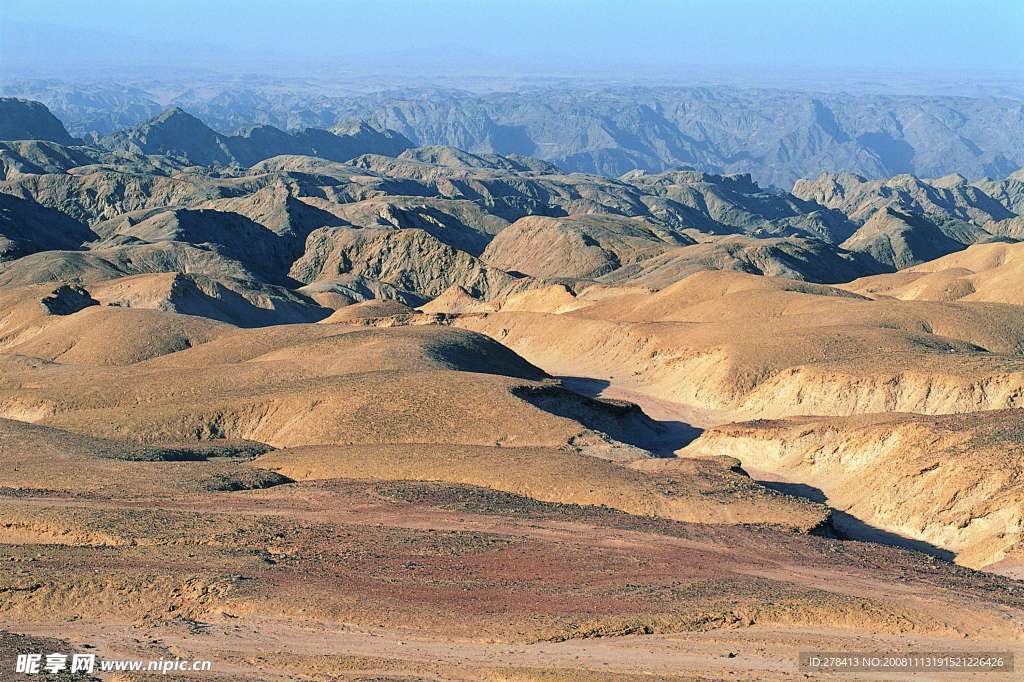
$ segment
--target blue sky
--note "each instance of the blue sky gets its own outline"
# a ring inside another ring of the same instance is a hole
[[[231,67],[238,63],[265,60],[281,63],[338,62],[411,68],[444,55],[458,68],[472,69],[487,63],[605,69],[646,67],[666,69],[684,65],[776,69],[937,71],[1024,70],[1024,0],[617,0],[279,0],[91,0],[1,0],[0,5],[0,69],[8,73],[24,64],[65,65],[141,65]]]

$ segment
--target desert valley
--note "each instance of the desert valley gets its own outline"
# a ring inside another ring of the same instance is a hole
[[[837,168],[776,189],[803,166],[762,164],[755,173],[617,169],[642,166],[626,152],[588,155],[573,172],[542,158],[421,143],[402,132],[375,120],[288,131],[264,124],[228,136],[179,107],[87,139],[76,137],[40,102],[0,99],[0,655],[5,676],[19,652],[86,651],[114,659],[209,658],[214,679],[476,680],[825,679],[796,665],[805,651],[1024,651],[1024,173],[996,156],[965,171],[1005,169],[999,177],[894,175],[873,179]],[[828,153],[885,168],[886,154],[845,141]],[[171,679],[143,672],[98,679]]]

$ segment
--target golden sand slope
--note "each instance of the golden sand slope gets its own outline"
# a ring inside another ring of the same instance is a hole
[[[939,414],[1024,405],[1024,308],[1008,305],[931,302],[871,301],[836,288],[728,272],[701,272],[657,293],[632,293],[560,314],[503,311],[462,316],[455,323],[488,334],[552,373],[615,379],[617,384],[710,413],[709,421],[720,422],[732,417],[773,417],[804,414],[848,414],[899,411]]]
[[[747,476],[729,470],[734,461],[656,460],[634,462],[630,467],[557,449],[412,444],[402,445],[315,446],[277,450],[255,460],[255,466],[274,470],[296,480],[349,479],[372,479],[440,480],[506,491],[547,502],[605,506],[633,514],[704,523],[761,523],[809,530],[823,524],[827,517],[821,508],[792,498],[776,495],[753,483]]]
[[[83,436],[51,427],[0,418],[0,454],[5,470],[4,486],[10,489],[59,491],[113,496],[126,495],[164,496],[189,491],[257,488],[287,482],[286,478],[269,471],[244,465],[244,461],[269,449],[258,443],[235,441],[198,442],[153,445],[141,445],[108,439]]]
[[[1020,285],[1024,277],[1024,244],[1018,243],[1011,244],[999,242],[975,245],[963,251],[892,274],[861,278],[842,287],[875,298],[890,297],[905,300],[970,301],[1024,304],[1024,288]]]
[[[0,297],[0,352],[77,364],[108,365],[125,365],[187,348],[212,339],[233,327],[207,318],[170,314],[155,310],[99,306],[88,291],[80,287],[63,284],[42,284],[5,290]]]
[[[1018,410],[1024,403],[1024,307],[996,303],[877,300],[840,288],[723,272],[697,273],[659,292],[634,292],[571,308],[551,297],[562,312],[501,311],[457,316],[454,323],[489,334],[551,373],[589,378],[597,391],[604,380],[614,390],[663,401],[687,422],[716,427],[677,453],[683,456],[732,456],[761,475],[797,482],[845,512],[835,523],[875,526],[882,531],[857,530],[858,536],[884,538],[886,531],[945,550],[963,564],[1018,574],[1021,511]],[[780,420],[726,424],[750,418]],[[533,297],[543,311],[539,290]]]
[[[304,467],[301,477],[413,478],[484,485],[553,502],[600,504],[632,512],[714,522],[765,522],[810,529],[826,521],[824,509],[767,492],[724,465],[695,464],[674,469],[628,469],[605,460],[628,462],[650,456],[641,446],[659,441],[661,427],[630,406],[592,400],[567,391],[514,353],[484,336],[456,328],[424,325],[381,327],[368,323],[414,315],[400,304],[360,304],[336,314],[359,325],[326,323],[239,330],[225,324],[159,311],[90,306],[64,315],[40,313],[41,329],[0,357],[0,414],[96,438],[155,444],[229,439],[289,448],[270,460],[284,473]]]

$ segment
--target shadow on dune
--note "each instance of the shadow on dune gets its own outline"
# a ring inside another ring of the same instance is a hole
[[[637,439],[632,443],[650,451],[656,455],[664,457],[673,457],[675,451],[687,445],[694,440],[702,433],[701,429],[683,421],[654,419],[644,413],[640,406],[634,408],[657,426],[653,434],[645,434],[645,438]],[[607,402],[633,405],[633,403],[602,397],[601,394],[611,383],[605,380],[582,377],[559,376],[557,377],[565,388],[579,395]]]
[[[821,490],[807,484],[778,481],[758,481],[764,486],[771,489],[789,496],[803,498],[813,502],[825,504],[828,498]]]
[[[913,539],[870,525],[846,512],[832,509],[831,530],[840,539],[888,545],[916,551],[951,563],[956,558],[954,553],[927,542]],[[655,433],[634,434],[632,439],[624,439],[621,432],[614,437],[644,448],[659,456],[671,457],[675,451],[687,445],[702,433],[702,429],[682,421],[649,419],[657,428]],[[601,397],[602,393],[610,386],[610,381],[583,377],[558,376],[563,387],[579,395],[616,404],[627,405],[645,418],[650,418],[639,407],[632,404]],[[762,485],[783,494],[827,505],[829,499],[821,489],[804,483],[764,480],[757,480]],[[601,424],[587,424],[600,430]]]
[[[870,525],[846,512],[832,509],[831,529],[838,538],[894,546],[918,552],[951,562],[956,558],[954,553],[927,542],[913,539]],[[635,437],[625,441],[644,448],[659,456],[671,457],[675,451],[687,445],[702,433],[702,429],[682,421],[649,419],[658,427],[654,435],[647,431],[644,438]],[[583,377],[561,376],[557,377],[565,388],[579,395],[613,403],[628,404],[637,412],[647,417],[638,406],[600,397],[610,385],[609,381]],[[827,505],[829,499],[822,490],[804,483],[764,480],[759,480],[759,484],[783,494]],[[587,424],[600,430],[600,424]],[[621,433],[616,436],[623,441]]]
[[[832,509],[832,527],[837,536],[841,539],[875,543],[899,547],[929,555],[945,561],[951,562],[956,558],[954,553],[927,542],[913,539],[870,525],[844,511]],[[795,483],[779,481],[763,481],[757,481],[768,488],[787,495],[806,499],[817,503],[828,504],[828,498],[820,489],[803,483]]]

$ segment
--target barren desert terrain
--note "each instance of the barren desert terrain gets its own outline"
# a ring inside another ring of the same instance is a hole
[[[870,180],[844,172],[799,181],[790,192],[763,187],[748,176],[682,170],[608,177],[575,172],[529,157],[416,146],[400,133],[363,124],[293,134],[267,127],[226,137],[179,108],[102,139],[77,140],[40,104],[5,98],[10,121],[27,121],[0,145],[0,620],[1,674],[24,652],[88,651],[104,659],[199,659],[213,661],[205,680],[455,680],[826,679],[797,667],[800,651],[936,651],[1024,653],[1024,308],[1023,177]],[[97,680],[173,679],[172,675],[96,672]],[[879,672],[844,679],[906,679]]]

